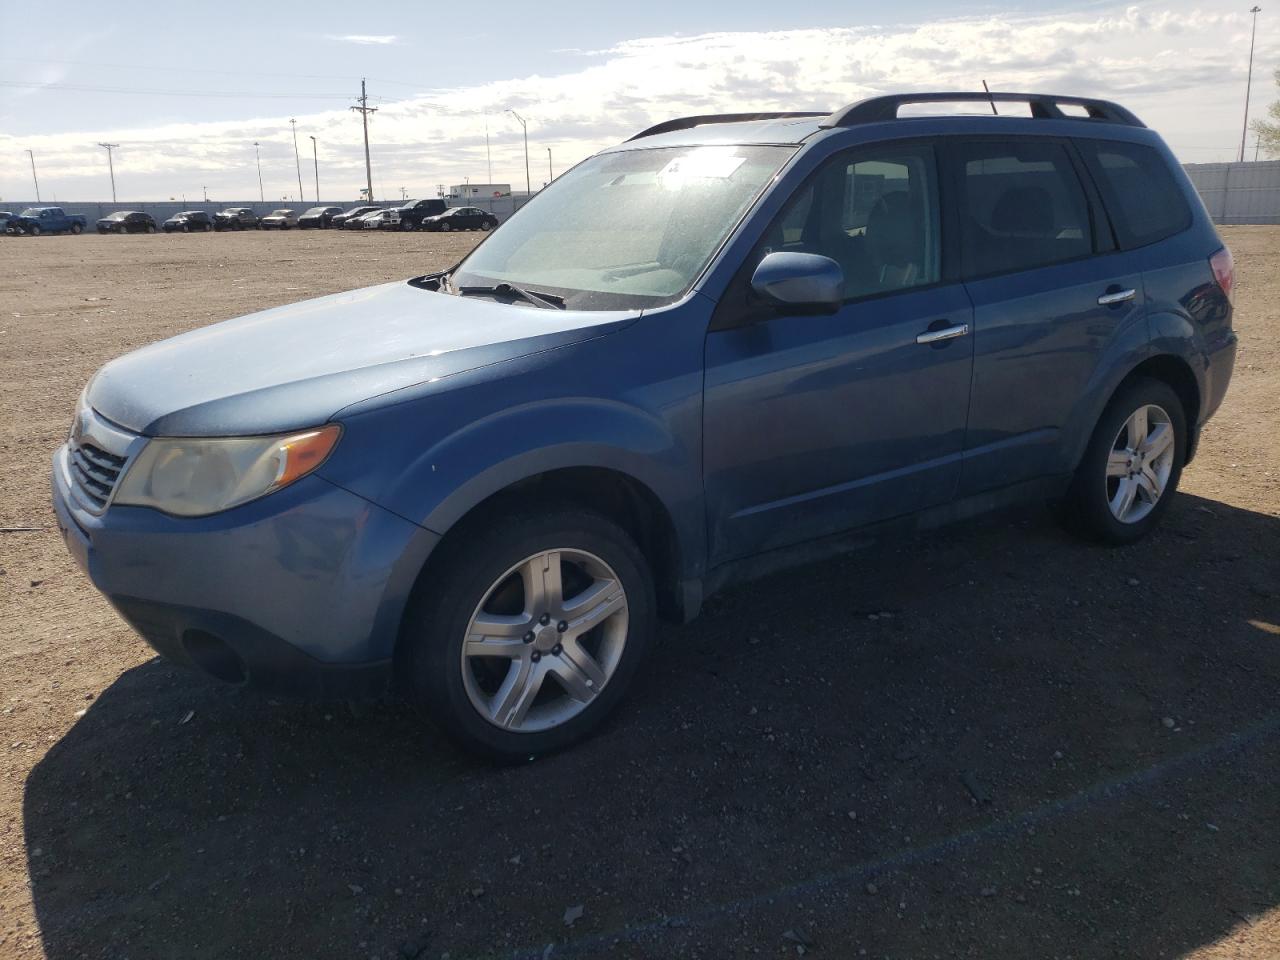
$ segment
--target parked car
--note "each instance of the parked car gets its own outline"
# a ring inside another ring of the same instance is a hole
[[[236,231],[259,228],[260,220],[251,208],[243,207],[231,207],[219,212],[214,215],[214,229],[221,231]]]
[[[343,213],[334,216],[331,221],[331,225],[334,227],[344,228],[350,220],[357,219],[372,212],[382,209],[381,207],[374,205],[364,205],[355,207]]]
[[[101,234],[114,233],[155,233],[158,228],[154,219],[149,213],[135,211],[118,211],[96,221],[97,232]]]
[[[332,226],[334,218],[340,215],[342,211],[340,207],[330,206],[326,207],[312,207],[298,217],[297,226],[301,228],[328,228]]]
[[[213,217],[205,211],[193,210],[195,211],[183,211],[175,214],[163,222],[162,227],[165,232],[213,231],[214,227]]]
[[[55,510],[69,550],[125,619],[161,654],[227,681],[339,696],[401,688],[469,748],[521,758],[566,746],[594,729],[620,700],[652,644],[658,615],[686,621],[724,585],[795,562],[812,563],[875,534],[918,529],[1015,502],[1051,499],[1070,528],[1111,545],[1136,542],[1159,522],[1233,373],[1233,263],[1191,184],[1164,142],[1126,109],[1106,101],[1046,95],[946,93],[875,97],[829,113],[703,116],[665,122],[585,161],[555,180],[451,270],[277,308],[150,345],[105,365],[87,385],[53,469]],[[1021,101],[1030,116],[897,116],[904,104]],[[852,615],[853,599],[832,595],[817,619]]]
[[[384,221],[390,216],[390,210],[383,208],[379,208],[358,217],[347,219],[343,224],[343,228],[351,230],[374,229],[379,229]]]
[[[10,232],[35,236],[52,233],[63,233],[80,234],[86,226],[86,218],[78,215],[67,215],[60,206],[26,208],[18,215],[9,219],[6,228]]]
[[[291,209],[278,209],[260,219],[260,225],[262,229],[275,229],[286,230],[297,225],[297,219]]]
[[[421,222],[421,229],[428,231],[477,230],[488,231],[498,226],[498,219],[490,213],[474,207],[461,207],[450,209],[440,214],[424,218]]]
[[[446,202],[442,199],[410,200],[395,208],[397,229],[411,231],[419,228],[423,219],[427,217],[443,213],[447,208]]]

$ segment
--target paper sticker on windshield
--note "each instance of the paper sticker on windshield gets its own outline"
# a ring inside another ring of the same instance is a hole
[[[679,180],[687,178],[699,178],[728,179],[742,164],[746,158],[721,150],[698,150],[671,160],[659,173],[660,180]]]

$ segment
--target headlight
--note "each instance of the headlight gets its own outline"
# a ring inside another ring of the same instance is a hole
[[[229,438],[159,438],[150,440],[127,470],[113,503],[153,507],[166,513],[184,516],[202,516],[220,512],[283,488],[318,468],[334,448],[341,431],[336,423],[312,430],[285,435]]]

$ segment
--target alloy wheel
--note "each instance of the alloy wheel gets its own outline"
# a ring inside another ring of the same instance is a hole
[[[1134,411],[1121,427],[1113,443],[1107,462],[1105,482],[1107,499],[1113,517],[1125,524],[1138,523],[1148,515],[1163,495],[1173,469],[1176,451],[1174,426],[1168,413],[1159,405],[1147,404]]]
[[[618,668],[628,636],[629,617],[626,592],[617,573],[600,558],[583,550],[560,548],[540,552],[511,567],[490,586],[470,618],[461,651],[461,666],[466,694],[476,711],[491,724],[514,733],[530,733],[558,727],[584,711],[597,697]]]

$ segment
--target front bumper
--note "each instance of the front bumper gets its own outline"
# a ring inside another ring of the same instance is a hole
[[[409,593],[438,536],[314,475],[271,495],[211,517],[178,519],[147,508],[113,505],[97,517],[83,509],[72,495],[65,446],[53,456],[53,505],[62,534],[72,556],[125,620],[161,655],[220,679],[277,692],[319,697],[374,696],[388,688],[395,642]]]

